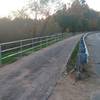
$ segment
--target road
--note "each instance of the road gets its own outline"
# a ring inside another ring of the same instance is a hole
[[[43,49],[26,57],[23,58],[12,64],[4,66],[5,67],[0,68],[0,100],[47,100],[47,99],[51,92],[53,88],[60,76],[62,71],[63,71],[70,55],[70,54],[77,43],[81,36],[82,35],[77,35],[63,41],[56,43],[53,45]]]
[[[94,65],[93,69],[97,76],[100,77],[100,33],[96,33],[89,35],[87,38],[87,44],[89,45],[90,49],[91,56],[93,63],[93,67]]]

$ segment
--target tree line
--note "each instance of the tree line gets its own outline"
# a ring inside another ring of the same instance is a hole
[[[42,13],[43,15],[45,11],[45,14],[46,18],[37,19],[37,16],[39,16],[39,13],[37,12],[35,13],[36,18],[33,19],[29,17],[28,16],[24,11],[24,10],[19,11],[14,13],[15,17],[13,20],[9,18],[1,18],[0,21],[0,42],[5,42],[15,40],[23,39],[27,38],[31,38],[37,36],[49,35],[62,32],[78,32],[91,31],[95,31],[100,30],[100,12],[98,12],[94,10],[89,8],[89,7],[84,0],[81,2],[78,0],[73,0],[75,1],[71,4],[69,6],[64,4],[59,9],[58,8],[54,14],[49,14],[48,10],[47,9]],[[33,7],[31,8],[35,11],[39,10],[39,7],[35,6],[37,7],[33,9]],[[42,3],[44,4],[43,1]]]

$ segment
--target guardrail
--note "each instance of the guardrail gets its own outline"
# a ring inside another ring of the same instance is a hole
[[[40,50],[40,49],[52,44],[65,38],[66,38],[67,34],[66,33],[63,33],[54,35],[39,37],[27,39],[15,41],[5,43],[1,43],[0,46],[0,65],[7,62],[17,59],[20,57],[21,57],[30,53],[34,52],[38,50]]]
[[[76,78],[79,79],[81,78],[81,73],[83,72],[84,66],[84,65],[88,63],[88,61],[89,53],[87,48],[86,41],[85,40],[88,34],[87,32],[86,34],[84,34],[81,38],[79,42],[79,50],[77,58],[76,67],[75,65],[76,74]]]

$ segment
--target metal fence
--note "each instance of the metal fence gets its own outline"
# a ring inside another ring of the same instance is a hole
[[[80,79],[81,77],[82,71],[83,73],[84,65],[88,63],[88,61],[89,53],[87,48],[86,41],[85,40],[88,34],[87,32],[86,34],[84,34],[81,38],[79,42],[79,51],[77,57],[76,68],[75,66],[76,72],[76,78]]]
[[[0,46],[0,64],[1,64],[11,61],[15,59],[19,59],[18,58],[26,55],[30,53],[34,52],[38,50],[40,50],[40,49],[52,44],[65,38],[66,38],[67,34],[66,33],[63,33],[54,35],[39,37],[27,39],[15,41],[5,43],[1,43]]]

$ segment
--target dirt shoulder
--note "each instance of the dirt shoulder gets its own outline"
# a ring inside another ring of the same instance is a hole
[[[73,73],[69,75],[67,75],[63,74],[57,84],[54,90],[54,91],[50,97],[49,100],[100,100],[99,96],[98,98],[95,98],[96,94],[100,95],[100,79],[95,73],[93,69],[93,67],[95,67],[93,63],[93,60],[91,58],[91,48],[88,46],[90,54],[89,62],[88,65],[85,66],[87,70],[86,71],[84,74],[84,78],[80,81],[78,81],[76,82],[74,73]]]
[[[89,77],[84,77],[86,78],[81,81],[76,82],[75,79],[74,75],[73,74],[66,76],[63,75],[59,81],[58,82],[54,90],[54,91],[49,100],[92,100],[93,96],[93,94],[96,94],[94,93],[100,90],[100,79],[98,79],[98,77],[94,74],[96,73],[93,73],[90,69],[92,68],[88,69],[91,71],[87,73],[89,73],[88,76]],[[92,66],[87,66],[90,67]]]

